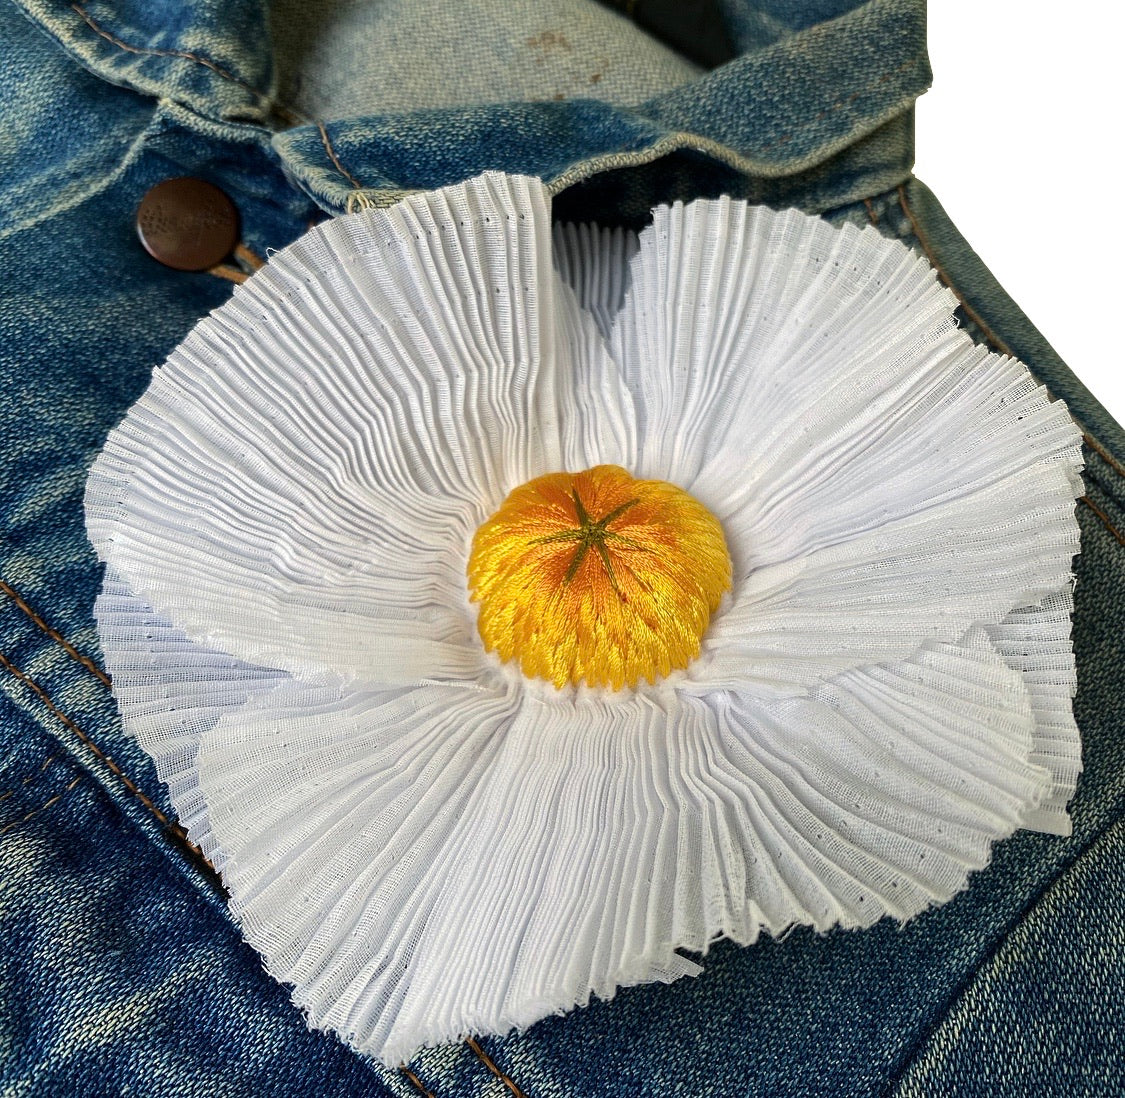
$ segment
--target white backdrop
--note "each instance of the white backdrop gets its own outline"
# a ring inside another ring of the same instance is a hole
[[[929,44],[935,84],[917,105],[917,175],[932,188],[957,226],[1003,285],[1069,365],[1117,419],[1125,424],[1125,355],[1120,327],[1125,321],[1125,219],[1118,207],[1123,145],[1121,44],[1125,23],[1116,4],[1082,0],[1063,5],[1032,0],[931,0],[929,7]]]

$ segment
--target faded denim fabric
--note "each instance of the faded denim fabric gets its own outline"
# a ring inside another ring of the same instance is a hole
[[[469,1096],[996,1095],[1125,1093],[1125,823],[1122,649],[1125,611],[1125,434],[1059,359],[977,259],[926,188],[912,177],[912,103],[928,84],[923,0],[721,0],[734,58],[709,72],[646,39],[624,18],[588,1],[467,5],[472,11],[418,16],[436,5],[283,0],[0,0],[4,100],[0,108],[0,688],[0,1095],[334,1095]],[[1068,405],[1088,438],[1075,632],[1085,764],[1067,840],[1020,832],[953,902],[908,924],[819,937],[804,929],[748,949],[717,945],[701,978],[636,988],[520,1033],[425,1051],[404,1071],[389,1071],[308,1027],[229,920],[219,881],[185,843],[148,757],[122,733],[99,654],[91,610],[101,575],[83,528],[85,473],[108,432],[147,384],[151,370],[232,287],[221,277],[168,270],[142,252],[132,221],[147,188],[169,177],[193,174],[222,186],[240,210],[243,243],[259,255],[286,245],[317,219],[493,169],[539,174],[550,184],[560,218],[638,224],[654,203],[724,193],[875,226],[927,255],[964,302],[963,323],[977,339],[1018,356]]]

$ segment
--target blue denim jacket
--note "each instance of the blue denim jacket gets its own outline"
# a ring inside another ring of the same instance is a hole
[[[926,187],[912,177],[912,104],[929,82],[922,0],[723,0],[733,59],[706,73],[642,42],[627,21],[590,3],[509,4],[457,6],[237,0],[1,0],[5,100],[0,110],[0,355],[3,456],[0,496],[0,1077],[5,1095],[530,1095],[1107,1095],[1125,1092],[1125,850],[1121,640],[1125,633],[1125,434],[1068,370],[973,254]],[[149,760],[121,731],[91,617],[101,573],[85,537],[81,499],[86,470],[109,430],[146,385],[151,370],[242,276],[233,260],[212,272],[182,273],[158,265],[141,250],[132,223],[139,199],[158,181],[187,174],[216,182],[239,207],[245,256],[283,246],[321,218],[492,169],[538,174],[550,184],[560,218],[636,224],[659,201],[724,193],[875,226],[927,255],[964,304],[962,322],[979,341],[1022,358],[1080,422],[1087,444],[1075,634],[1085,764],[1067,840],[1024,832],[1002,845],[965,894],[908,924],[819,937],[804,929],[748,949],[717,945],[701,978],[637,988],[513,1035],[431,1049],[397,1072],[365,1060],[306,1024],[228,918],[220,882],[187,843]]]

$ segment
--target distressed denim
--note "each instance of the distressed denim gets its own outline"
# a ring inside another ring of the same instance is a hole
[[[1059,359],[979,261],[924,185],[912,177],[912,104],[929,82],[922,0],[723,0],[732,59],[709,72],[641,39],[625,19],[587,2],[471,6],[470,15],[431,12],[433,5],[237,0],[0,0],[4,100],[0,110],[0,425],[3,441],[0,508],[0,1095],[294,1095],[508,1096],[711,1095],[1113,1095],[1125,1092],[1125,743],[1120,715],[1125,604],[1125,434]],[[289,243],[316,220],[493,169],[538,174],[550,184],[559,218],[638,225],[656,202],[724,193],[875,226],[926,255],[963,302],[962,325],[999,352],[1017,354],[1072,412],[1087,440],[1075,631],[1084,762],[1068,839],[1018,833],[954,901],[907,924],[818,936],[803,929],[747,949],[717,945],[701,978],[635,988],[519,1033],[425,1051],[403,1070],[388,1070],[308,1027],[230,921],[219,880],[186,843],[148,757],[121,732],[91,617],[101,572],[83,531],[82,493],[86,471],[108,432],[192,325],[231,293],[229,279],[162,268],[142,251],[132,224],[137,203],[150,186],[173,176],[195,175],[220,185],[240,209],[243,244],[258,256]]]

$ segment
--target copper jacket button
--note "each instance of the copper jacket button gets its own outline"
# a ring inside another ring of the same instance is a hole
[[[146,251],[163,265],[180,270],[195,271],[211,268],[228,256],[238,241],[238,214],[231,200],[214,185],[195,178],[181,177],[160,182],[146,193],[137,210],[136,222],[139,238]]]

